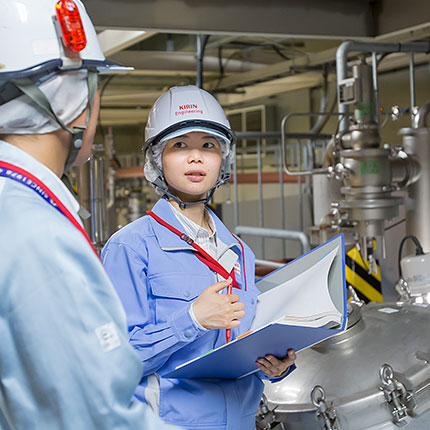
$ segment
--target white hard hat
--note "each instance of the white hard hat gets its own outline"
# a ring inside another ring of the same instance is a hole
[[[47,71],[58,69],[63,70],[94,67],[100,72],[115,70],[122,67],[106,60],[99,44],[96,32],[83,4],[80,0],[0,0],[0,38],[2,42],[0,50],[0,82],[11,78],[15,79],[42,74]]]
[[[197,131],[201,131],[208,132],[222,138],[231,144],[234,140],[234,135],[222,108],[216,99],[208,92],[195,86],[187,86],[173,87],[157,99],[150,111],[145,131],[145,149],[151,144],[175,137],[186,132]]]
[[[205,132],[216,137],[221,145],[223,157],[218,180],[214,188],[210,190],[206,199],[191,204],[208,203],[217,187],[230,180],[231,164],[233,153],[233,147],[235,143],[235,136],[220,104],[210,93],[196,86],[190,86],[172,87],[157,99],[150,111],[145,131],[145,143],[142,151],[146,154],[145,176],[154,186],[158,193],[166,195],[176,200],[183,208],[191,203],[183,202],[175,195],[171,191],[165,181],[160,162],[163,145],[167,140],[192,132]]]
[[[0,40],[4,41],[0,44],[0,106],[23,95],[28,96],[28,103],[35,103],[62,128],[73,134],[73,148],[67,164],[71,165],[71,158],[75,157],[82,142],[82,135],[87,125],[69,129],[52,108],[51,102],[39,88],[43,84],[58,74],[81,69],[88,69],[88,91],[78,96],[88,99],[91,108],[97,85],[96,73],[102,73],[113,70],[129,70],[106,60],[100,47],[95,30],[81,0],[0,0]],[[89,111],[86,123],[89,118]]]

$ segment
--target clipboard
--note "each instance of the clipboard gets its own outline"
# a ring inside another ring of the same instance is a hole
[[[341,234],[296,259],[258,281],[257,286],[261,292],[258,298],[257,311],[249,332],[222,346],[179,366],[161,377],[184,379],[238,379],[249,375],[259,370],[255,363],[257,358],[269,354],[283,358],[290,347],[297,352],[316,344],[345,330],[347,322],[347,299],[345,275],[345,265],[344,236]]]

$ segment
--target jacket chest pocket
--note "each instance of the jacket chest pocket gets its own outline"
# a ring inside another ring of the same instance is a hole
[[[158,274],[148,279],[151,292],[155,304],[156,318],[157,322],[166,322],[170,315],[185,306],[188,307],[203,291],[206,287],[214,283],[208,276],[185,274],[181,273],[168,273]]]

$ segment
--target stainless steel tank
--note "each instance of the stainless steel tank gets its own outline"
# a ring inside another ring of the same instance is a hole
[[[265,429],[306,430],[320,429],[335,430],[383,430],[403,428],[409,430],[430,430],[430,308],[428,304],[396,303],[370,304],[363,308],[355,304],[350,307],[349,323],[347,331],[297,354],[297,368],[289,377],[278,383],[266,382],[263,400],[257,419],[257,428]]]

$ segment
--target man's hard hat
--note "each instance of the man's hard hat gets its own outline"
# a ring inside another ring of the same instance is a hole
[[[97,86],[97,73],[118,70],[130,70],[106,60],[99,44],[96,32],[81,0],[0,0],[0,38],[2,42],[0,46],[0,105],[7,109],[6,103],[24,100],[27,105],[35,104],[38,108],[36,113],[49,117],[55,125],[71,133],[73,137],[73,144],[66,166],[71,166],[82,143],[82,137],[88,123]],[[78,88],[73,101],[78,107],[84,101],[89,104],[85,124],[69,128],[61,116],[62,108],[56,111],[52,108],[52,100],[41,89],[44,84],[57,78],[59,73],[76,72],[80,70],[87,71],[87,89]],[[16,118],[18,124],[20,118]],[[12,121],[6,121],[9,125]],[[14,134],[13,130],[9,133]]]
[[[61,71],[84,68],[93,68],[102,73],[124,68],[116,64],[106,60],[99,44],[96,32],[83,4],[80,0],[0,0],[0,37],[2,41],[0,49],[0,85],[9,80],[43,75],[51,71]]]

